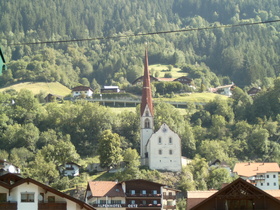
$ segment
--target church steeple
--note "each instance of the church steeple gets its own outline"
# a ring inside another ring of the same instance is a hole
[[[145,51],[144,68],[143,84],[142,93],[141,110],[141,116],[143,116],[145,111],[146,107],[148,108],[151,115],[152,116],[154,115],[153,110],[152,98],[152,94],[150,80],[150,76],[148,66],[148,52],[147,47]]]
[[[140,112],[141,110],[140,121],[140,148],[141,164],[143,165],[147,165],[148,163],[148,154],[146,146],[149,139],[153,133],[154,125],[154,118],[153,120],[154,114],[152,100],[151,86],[150,82],[150,78],[148,66],[148,54],[147,47],[145,51],[144,68],[143,84],[142,95],[141,105]]]

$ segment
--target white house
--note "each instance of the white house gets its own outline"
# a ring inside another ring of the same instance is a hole
[[[0,160],[0,175],[7,173],[11,173],[20,174],[20,169],[16,166],[11,163],[7,162],[4,158],[4,160]]]
[[[278,174],[280,170],[278,163],[251,163],[245,162],[247,163],[236,163],[233,172],[242,178],[249,181],[257,187],[263,190],[272,190],[279,189]]]
[[[219,86],[215,88],[210,88],[210,90],[209,88],[210,92],[216,93],[230,97],[231,95],[232,97],[232,90],[234,86],[233,82],[232,84],[229,85]]]
[[[78,176],[79,174],[80,165],[77,164],[72,162],[69,162],[64,165],[59,166],[59,170],[62,175],[67,176]]]
[[[36,210],[47,209],[70,210],[96,210],[91,206],[84,202],[70,196],[54,189],[48,186],[34,180],[30,178],[23,178],[14,174],[9,173],[4,175],[0,176],[0,209],[19,210]]]
[[[148,67],[148,54],[146,49],[145,55],[143,83],[141,105],[140,112],[140,150],[141,164],[147,166],[151,169],[163,170],[168,171],[181,171],[182,167],[181,150],[181,140],[177,134],[169,128],[167,124],[164,123],[157,132],[154,132],[154,115],[152,99],[150,79]]]
[[[93,91],[93,89],[89,87],[83,86],[79,86],[72,88],[72,96],[75,97],[79,97],[83,96],[88,97],[92,97]]]

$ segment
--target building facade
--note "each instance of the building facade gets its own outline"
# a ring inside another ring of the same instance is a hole
[[[235,168],[234,166],[233,172],[236,174],[240,177],[248,181],[249,181],[257,187],[263,190],[278,190],[279,188],[278,174],[280,170],[278,163],[252,163],[248,162],[250,163],[236,163]]]
[[[169,128],[167,124],[163,124],[158,131],[154,132],[154,114],[153,107],[151,86],[148,65],[148,53],[146,48],[145,54],[143,83],[141,104],[140,113],[140,148],[141,164],[147,166],[151,169],[161,170],[168,171],[181,171],[182,167],[181,154],[181,140],[177,134]]]
[[[164,185],[144,180],[138,180],[132,180],[120,182],[97,181],[89,182],[88,185],[85,198],[85,202],[91,205],[98,210],[102,210],[106,209],[111,208],[118,210],[131,210],[135,209],[139,210],[156,209],[154,210],[172,209],[176,209],[176,195],[179,191],[174,189],[168,188]]]

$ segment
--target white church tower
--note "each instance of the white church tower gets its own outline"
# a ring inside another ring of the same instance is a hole
[[[181,171],[182,167],[181,146],[181,140],[179,136],[173,131],[165,123],[160,127],[158,131],[154,132],[154,115],[152,99],[152,94],[150,80],[150,76],[148,66],[148,53],[146,48],[145,54],[144,65],[144,69],[143,84],[141,105],[140,112],[141,112],[140,119],[140,148],[141,164],[144,165],[149,166],[150,169],[162,170],[167,171]]]

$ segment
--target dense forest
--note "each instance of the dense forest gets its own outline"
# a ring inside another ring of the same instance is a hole
[[[145,42],[149,44],[149,59],[151,64],[155,63],[168,64],[180,67],[188,73],[186,66],[203,66],[215,74],[220,80],[210,81],[207,74],[202,72],[192,75],[198,85],[203,82],[207,87],[219,85],[225,82],[232,81],[240,87],[248,86],[254,83],[266,87],[266,78],[279,76],[279,23],[274,23],[236,27],[219,28],[218,26],[266,21],[279,19],[279,0],[263,1],[259,0],[245,1],[213,0],[205,2],[201,0],[158,0],[150,1],[122,0],[115,2],[107,0],[85,0],[77,2],[72,0],[65,2],[54,0],[48,2],[31,0],[12,0],[0,2],[0,19],[1,35],[0,44],[4,50],[9,62],[9,69],[1,78],[1,85],[8,84],[19,81],[58,81],[70,88],[80,83],[93,86],[118,84],[124,88],[142,73],[142,60]],[[53,44],[13,45],[20,43],[29,43],[47,41],[73,40],[131,35],[142,33],[149,33],[182,29],[200,28],[216,26],[214,29],[165,34],[157,34],[149,36],[132,36],[127,38],[105,39],[81,42],[57,43]]]
[[[87,158],[101,155],[101,164],[105,167],[116,165],[123,159],[128,163],[124,172],[116,174],[114,179],[124,179],[146,177],[184,190],[219,188],[222,183],[231,179],[226,172],[218,169],[208,170],[208,163],[216,159],[227,162],[231,166],[238,161],[280,161],[279,129],[280,117],[279,95],[280,91],[279,69],[280,45],[279,22],[238,27],[217,27],[213,29],[144,36],[132,36],[136,34],[227,25],[231,24],[250,23],[272,20],[279,20],[279,0],[249,0],[245,1],[215,0],[204,1],[200,0],[121,0],[117,1],[101,0],[62,1],[58,0],[41,1],[29,0],[0,1],[0,21],[1,35],[0,44],[6,56],[8,68],[0,78],[2,86],[24,81],[60,82],[70,88],[79,84],[88,85],[95,89],[101,85],[118,85],[125,89],[131,87],[130,83],[142,74],[145,43],[148,43],[150,64],[164,64],[178,67],[196,82],[197,86],[212,87],[233,82],[238,86],[233,91],[233,96],[228,100],[222,100],[218,97],[204,106],[197,106],[190,103],[183,114],[170,105],[162,103],[155,106],[155,120],[156,130],[165,121],[182,139],[182,154],[194,161],[174,180],[167,180],[157,172],[138,168],[139,136],[139,106],[134,112],[112,113],[109,108],[85,101],[42,104],[42,93],[35,96],[28,90],[17,92],[10,90],[0,94],[0,129],[0,158],[5,158],[22,168],[23,175],[29,176],[62,190],[70,186],[68,178],[60,179],[57,167],[68,161],[83,161]],[[260,86],[263,90],[253,99],[242,89],[246,86]],[[88,39],[95,37],[105,38],[88,41],[78,41],[43,44],[14,44],[53,41]],[[105,37],[132,35],[127,38],[107,38]],[[114,149],[114,156],[107,162],[108,156]]]

